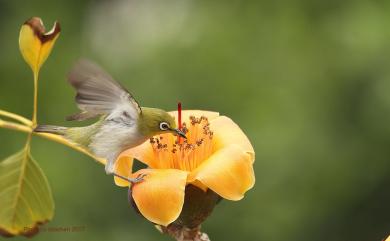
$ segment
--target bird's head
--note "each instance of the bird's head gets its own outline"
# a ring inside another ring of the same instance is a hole
[[[178,129],[174,118],[170,114],[165,111],[160,109],[152,108],[142,107],[142,113],[138,120],[138,126],[140,133],[147,137],[152,137],[152,136],[164,133],[170,133],[181,136],[181,137],[186,138],[185,133]]]

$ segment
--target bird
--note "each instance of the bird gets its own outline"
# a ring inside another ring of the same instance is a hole
[[[156,135],[166,133],[171,133],[186,138],[185,133],[179,129],[177,127],[174,117],[162,109],[145,107],[141,107],[130,92],[100,67],[96,64],[86,59],[78,60],[70,71],[67,78],[68,82],[73,86],[76,91],[75,101],[81,112],[68,116],[65,120],[72,121],[82,121],[95,118],[99,118],[96,122],[90,125],[79,127],[67,127],[51,125],[39,125],[33,130],[36,132],[50,133],[62,136],[69,141],[85,148],[93,154],[98,157],[106,159],[105,170],[106,174],[112,174],[133,183],[139,182],[143,180],[144,174],[135,178],[127,178],[115,173],[115,164],[119,154],[127,149],[140,145],[148,139]]]

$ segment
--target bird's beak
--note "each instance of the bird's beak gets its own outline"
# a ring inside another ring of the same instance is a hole
[[[187,139],[187,138],[184,132],[176,128],[175,129],[171,129],[172,131],[181,137],[183,137],[183,138]]]

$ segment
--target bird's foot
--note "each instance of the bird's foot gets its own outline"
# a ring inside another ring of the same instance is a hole
[[[128,178],[115,173],[113,173],[113,175],[129,182],[133,184],[138,183],[143,181],[145,176],[147,176],[147,174],[140,174],[135,178]]]
[[[128,180],[132,183],[138,183],[144,181],[144,177],[148,175],[146,174],[139,174],[136,178],[132,178]]]

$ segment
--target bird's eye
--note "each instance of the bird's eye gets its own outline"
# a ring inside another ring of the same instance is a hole
[[[169,127],[168,123],[164,122],[162,122],[159,124],[159,128],[164,131],[169,129]]]

